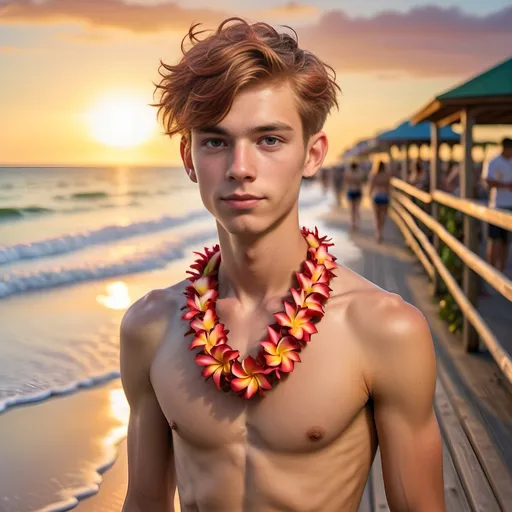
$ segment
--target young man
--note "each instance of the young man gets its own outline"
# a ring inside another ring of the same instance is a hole
[[[313,232],[302,232],[298,224],[298,196],[302,178],[314,175],[321,167],[329,145],[322,127],[329,110],[337,103],[333,72],[313,55],[300,49],[295,39],[261,23],[250,25],[239,19],[229,19],[211,35],[201,40],[193,26],[188,35],[192,45],[176,66],[163,65],[160,105],[168,135],[181,134],[182,161],[191,180],[198,183],[203,203],[217,221],[220,250],[209,250],[193,266],[192,279],[150,293],[131,306],[121,325],[121,374],[131,411],[128,434],[129,482],[123,512],[172,512],[176,486],[182,512],[356,511],[378,444],[381,450],[387,496],[392,511],[439,512],[444,510],[441,440],[433,408],[435,357],[428,326],[419,311],[333,261],[326,242]]]
[[[486,163],[483,171],[482,176],[490,191],[489,198],[489,207],[494,208],[498,208],[512,211],[512,139],[508,138],[504,138],[502,142],[502,153],[497,156]],[[488,262],[503,273],[508,260],[509,238],[509,232],[502,228],[491,224],[488,228],[488,235],[487,256]]]

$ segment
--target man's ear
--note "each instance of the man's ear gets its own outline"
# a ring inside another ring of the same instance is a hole
[[[191,155],[191,142],[189,136],[182,135],[180,145],[180,152],[183,164],[186,171],[191,181],[197,184],[197,177],[194,168]]]
[[[313,177],[321,167],[327,154],[328,148],[328,140],[325,132],[321,131],[311,136],[308,142],[306,150],[305,161],[303,171],[303,177]]]

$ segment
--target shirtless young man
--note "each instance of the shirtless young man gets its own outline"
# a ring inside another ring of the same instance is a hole
[[[151,292],[129,308],[121,325],[121,378],[131,409],[128,436],[129,484],[123,512],[173,512],[174,493],[178,490],[182,512],[224,512],[356,512],[378,444],[381,450],[387,496],[392,512],[444,512],[441,441],[434,411],[435,357],[428,325],[420,312],[396,295],[386,292],[340,265],[330,283],[331,291],[323,317],[291,373],[284,374],[263,397],[242,398],[242,392],[217,390],[213,377],[205,380],[189,346],[193,336],[185,337],[191,323],[184,319],[188,281]],[[289,287],[298,287],[295,277],[308,253],[308,244],[298,225],[298,196],[302,178],[314,175],[322,165],[329,144],[322,128],[329,110],[336,104],[336,87],[330,71],[316,57],[300,49],[293,38],[262,24],[249,25],[238,19],[225,21],[209,38],[188,37],[194,42],[177,66],[164,66],[160,102],[168,134],[182,134],[181,153],[187,174],[198,185],[204,205],[216,219],[222,257],[218,271],[218,296],[211,301],[218,317],[229,331],[227,343],[243,357],[257,355],[260,341],[268,338],[266,326],[277,323],[273,313],[283,311],[283,298],[289,299]]]

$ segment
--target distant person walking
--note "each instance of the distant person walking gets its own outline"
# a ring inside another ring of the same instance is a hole
[[[331,170],[332,175],[333,191],[335,198],[335,202],[338,209],[342,207],[341,197],[343,188],[344,176],[344,167],[341,165],[335,165]]]
[[[356,233],[359,229],[360,223],[360,207],[362,195],[362,190],[363,174],[356,162],[352,162],[347,171],[344,180],[345,184],[346,196],[350,208],[351,226],[351,231]]]
[[[489,189],[489,207],[510,210],[512,211],[512,139],[506,137],[502,142],[502,153],[484,164],[482,177]],[[501,227],[490,224],[488,228],[487,261],[500,272],[504,272],[505,267],[508,260],[509,246],[509,232]]]
[[[370,174],[369,194],[372,200],[374,214],[375,232],[375,236],[378,243],[382,242],[383,230],[387,216],[389,201],[389,195],[390,175],[384,162],[381,161],[374,166]]]

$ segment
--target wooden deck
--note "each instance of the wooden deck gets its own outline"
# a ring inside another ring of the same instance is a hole
[[[362,211],[361,233],[351,237],[363,252],[363,259],[347,265],[385,290],[399,294],[422,311],[430,324],[434,340],[438,365],[438,378],[435,401],[435,409],[443,436],[443,463],[447,511],[490,512],[512,512],[512,394],[491,357],[484,352],[477,354],[465,354],[457,337],[449,333],[444,323],[439,319],[436,306],[429,292],[428,278],[414,256],[404,244],[401,234],[390,219],[386,226],[384,243],[378,244],[373,240],[372,215],[366,203]],[[390,510],[386,500],[379,451],[377,453],[359,509],[360,512],[384,512]],[[511,332],[512,304],[494,294],[482,301],[482,314],[492,319],[492,324],[503,337]],[[333,236],[336,229],[348,230],[348,213],[345,208],[328,214],[324,220]],[[512,345],[512,337],[508,334],[510,345]]]

